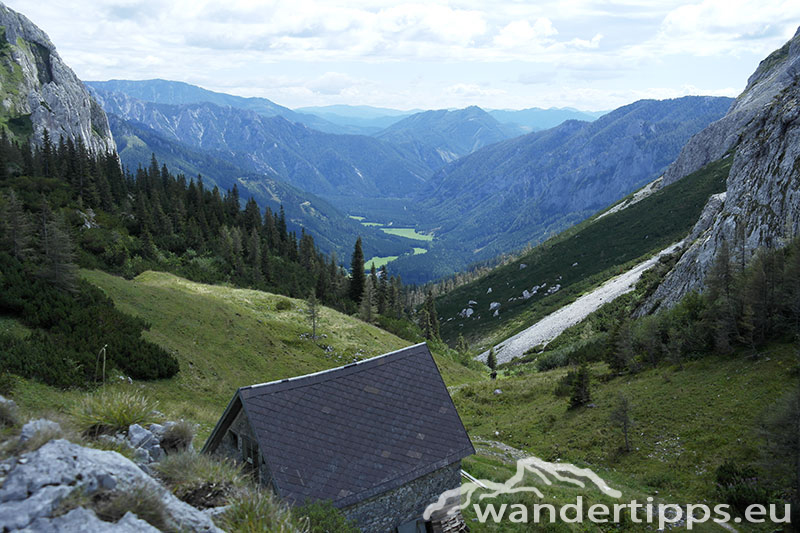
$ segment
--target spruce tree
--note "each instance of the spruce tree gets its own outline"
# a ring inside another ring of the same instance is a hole
[[[72,240],[63,218],[59,216],[54,216],[45,202],[42,211],[40,221],[40,237],[39,242],[42,259],[39,276],[61,289],[71,291],[75,291],[77,284],[77,268]]]
[[[588,368],[586,364],[582,364],[579,368],[575,376],[572,386],[570,401],[570,408],[573,409],[587,404],[591,401],[590,388],[590,376]]]
[[[438,317],[435,305],[435,300],[431,289],[428,289],[424,306],[428,316],[428,325],[426,329],[426,338],[431,339],[440,339],[440,330]]]
[[[312,326],[312,339],[317,340],[317,325],[319,318],[319,304],[316,296],[315,291],[312,291],[306,301],[307,309],[307,314]]]
[[[31,250],[32,229],[30,221],[21,201],[18,199],[13,189],[8,194],[2,213],[2,218],[0,221],[0,229],[2,229],[3,244],[11,253],[15,257],[20,260],[24,260],[29,254]]]
[[[365,287],[366,276],[364,266],[364,257],[362,247],[362,242],[361,237],[358,237],[354,247],[350,265],[351,267],[351,274],[349,295],[351,300],[357,304],[360,304]]]
[[[497,375],[496,370],[497,361],[495,352],[494,347],[491,347],[489,353],[487,357],[487,365],[489,368],[492,379],[495,379]]]
[[[624,395],[620,394],[618,398],[617,403],[609,418],[610,423],[617,427],[622,431],[624,439],[624,448],[626,452],[631,452],[629,435],[631,427],[633,424],[631,413],[632,409],[629,400]]]

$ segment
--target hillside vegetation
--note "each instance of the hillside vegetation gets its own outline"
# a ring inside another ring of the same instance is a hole
[[[623,501],[650,496],[660,502],[679,503],[710,501],[721,504],[715,481],[716,469],[727,461],[743,464],[760,461],[763,444],[762,421],[774,412],[782,396],[795,386],[799,369],[796,346],[788,344],[771,344],[754,357],[745,351],[726,356],[712,356],[685,364],[683,370],[662,367],[609,380],[605,365],[592,365],[592,406],[568,411],[568,398],[553,394],[567,369],[530,374],[463,386],[452,395],[471,438],[500,441],[548,461],[570,462],[590,468],[623,492]],[[479,450],[479,454],[465,461],[465,469],[475,476],[504,481],[511,475],[508,466],[499,461],[497,451]],[[608,420],[622,393],[631,401],[631,452],[625,453],[622,431]],[[575,502],[575,491],[556,491],[556,503]],[[562,524],[551,531],[574,531]],[[497,530],[477,524],[475,531]],[[544,487],[548,499],[554,490]],[[716,525],[708,531],[721,531]],[[642,531],[633,526],[629,531]]]
[[[129,385],[121,382],[117,376],[107,376],[113,387],[139,389],[159,402],[162,410],[168,415],[187,419],[200,424],[199,438],[204,439],[218,419],[237,387],[295,376],[334,367],[404,347],[409,343],[376,327],[320,305],[320,317],[317,329],[319,340],[311,340],[311,325],[305,312],[306,302],[265,292],[194,283],[171,274],[147,271],[130,281],[98,271],[81,271],[82,277],[103,290],[121,311],[147,321],[151,327],[143,337],[165,349],[179,361],[180,371],[173,379]],[[80,392],[64,392],[29,381],[17,386],[14,398],[24,408],[41,411],[58,410],[80,396]],[[453,385],[475,378],[477,374],[447,358],[436,357],[448,385]]]
[[[437,308],[443,319],[441,331],[444,339],[452,345],[460,333],[475,347],[484,348],[520,331],[548,313],[556,310],[597,284],[625,270],[633,264],[683,238],[695,223],[710,195],[723,191],[733,158],[725,158],[710,165],[676,183],[666,187],[633,205],[606,216],[597,216],[562,233],[512,262],[471,283],[458,288],[439,298]],[[458,316],[471,299],[476,302],[473,317],[464,318]],[[498,318],[488,311],[491,302],[501,303]],[[528,300],[522,298],[523,290],[533,291],[534,286],[541,286]],[[547,294],[555,286],[560,287],[555,293]]]

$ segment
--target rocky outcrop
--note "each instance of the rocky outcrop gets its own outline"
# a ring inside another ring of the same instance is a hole
[[[735,146],[735,155],[727,181],[727,191],[724,199],[712,197],[707,208],[687,242],[692,242],[677,264],[646,303],[640,313],[673,305],[691,290],[703,291],[705,277],[713,264],[721,242],[726,241],[736,262],[747,262],[760,247],[773,248],[783,246],[800,231],[800,29],[793,39],[762,62],[727,117],[706,129],[689,143],[676,164],[683,167],[665,176],[666,180],[688,170],[696,169]]]
[[[736,100],[723,118],[713,123],[691,138],[681,151],[677,159],[668,167],[663,177],[663,186],[669,185],[708,164],[721,158],[739,142],[741,130],[764,112],[784,89],[796,82],[800,65],[800,55],[797,55],[797,48],[800,37],[800,29],[794,38],[762,61],[757,69],[749,79],[746,89]]]
[[[40,145],[46,129],[55,144],[60,137],[82,143],[94,154],[116,150],[105,113],[89,94],[87,90],[75,74],[60,58],[48,36],[24,16],[0,4],[0,24],[4,32],[4,37],[0,36],[0,69],[2,73],[2,83],[0,87],[1,112],[19,121],[21,129],[32,128],[31,141]]]
[[[58,508],[67,497],[79,490],[87,499],[103,492],[123,493],[136,489],[155,495],[162,505],[167,522],[174,530],[202,532],[221,532],[208,515],[183,502],[132,462],[117,452],[91,449],[61,439],[50,441],[37,450],[0,463],[0,531],[158,531],[129,512],[115,523],[103,522],[89,509],[79,506],[71,510]]]

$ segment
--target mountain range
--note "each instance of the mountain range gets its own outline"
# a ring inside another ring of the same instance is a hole
[[[368,243],[368,256],[401,256],[391,266],[409,281],[424,282],[449,274],[468,265],[523,246],[582,219],[658,176],[692,135],[723,115],[732,100],[723,98],[689,98],[672,101],[641,101],[608,114],[593,122],[571,120],[549,130],[522,135],[523,126],[503,124],[481,108],[421,112],[402,118],[372,136],[323,133],[292,120],[293,116],[261,101],[262,113],[243,108],[248,100],[232,97],[237,107],[209,102],[173,104],[140,100],[133,95],[163,102],[182,102],[209,97],[220,103],[228,102],[224,95],[181,84],[159,81],[91,83],[92,92],[107,112],[149,130],[153,146],[139,147],[139,159],[129,158],[127,146],[121,151],[123,163],[134,166],[142,163],[144,151],[151,150],[160,159],[171,157],[161,151],[168,141],[211,155],[249,175],[247,189],[255,183],[251,175],[263,174],[310,195],[331,201],[340,211],[331,218],[345,219],[346,215],[366,216],[373,223],[422,229],[435,235],[434,242],[423,245],[432,253],[417,256],[403,255],[413,243],[406,240],[404,248],[385,253],[391,244]],[[230,169],[208,163],[190,168],[215,180],[230,183]],[[361,117],[380,116],[386,110],[360,109]],[[363,232],[372,240],[379,231],[365,226]],[[338,236],[326,235],[323,241],[338,242]],[[155,142],[154,134],[165,140]]]
[[[555,128],[522,136],[487,147],[447,165],[429,180],[430,186],[421,204],[434,216],[422,227],[435,231],[438,240],[425,257],[402,257],[395,265],[410,279],[421,279],[426,269],[435,269],[446,263],[455,271],[475,262],[518,248],[527,243],[536,243],[587,217],[659,176],[679,153],[683,144],[699,131],[725,114],[733,100],[726,98],[702,97],[686,97],[680,99],[663,101],[643,100],[618,109],[593,122],[569,121]],[[450,273],[439,269],[435,274],[444,275]]]

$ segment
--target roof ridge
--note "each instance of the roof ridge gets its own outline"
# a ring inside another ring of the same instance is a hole
[[[370,358],[337,367],[299,376],[297,376],[241,387],[237,390],[242,391],[249,390],[278,384],[287,383],[294,385],[294,387],[303,385],[302,381],[308,381],[323,376],[340,372],[346,369],[360,367],[365,368],[376,361],[381,360],[405,351],[422,346],[426,346],[426,342],[422,342]]]

